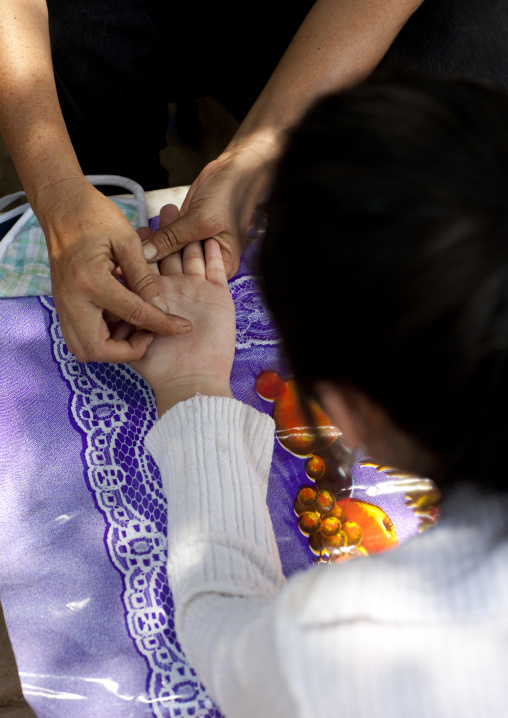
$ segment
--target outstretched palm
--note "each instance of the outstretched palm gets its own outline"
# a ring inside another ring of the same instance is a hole
[[[160,413],[181,400],[188,398],[198,392],[205,394],[230,395],[229,382],[235,347],[235,309],[229,289],[219,244],[216,240],[210,239],[204,243],[204,251],[201,242],[192,242],[184,248],[183,253],[170,256],[161,263],[161,275],[155,277],[160,292],[166,301],[171,311],[191,320],[193,327],[189,333],[172,336],[157,335],[148,349],[143,359],[133,363],[133,367],[148,381],[154,390]]]

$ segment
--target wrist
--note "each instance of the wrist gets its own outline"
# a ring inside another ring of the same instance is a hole
[[[272,167],[284,149],[287,139],[288,131],[295,123],[299,116],[294,110],[290,110],[291,103],[290,98],[283,93],[280,86],[272,87],[273,82],[269,81],[237,130],[226,149],[243,154],[249,154],[263,164]],[[281,101],[281,94],[285,96]]]
[[[265,199],[266,191],[270,184],[280,152],[279,145],[266,136],[258,134],[243,138],[234,138],[222,154],[204,170],[212,174],[230,173],[234,178],[234,185],[232,191],[232,205],[238,210],[239,236],[244,236],[253,212],[256,206]]]
[[[44,123],[38,114],[31,116],[29,111],[22,114],[26,121],[18,130],[2,125],[2,131],[5,131],[5,141],[31,206],[39,219],[65,196],[73,182],[86,181],[62,118],[61,123],[55,122]],[[20,114],[25,108],[21,107],[17,110]]]
[[[231,139],[224,152],[226,154],[230,153],[234,157],[238,157],[239,161],[253,165],[261,166],[273,164],[282,151],[285,141],[286,131],[279,128],[275,128],[270,125],[260,125],[255,121],[250,121],[249,114]]]
[[[178,403],[185,401],[199,394],[203,396],[215,396],[233,398],[229,382],[205,377],[197,379],[193,379],[154,390],[157,405],[158,415],[160,417]]]
[[[95,191],[86,178],[79,170],[74,173],[62,175],[57,178],[53,178],[39,184],[33,192],[32,207],[45,233],[49,232],[52,226],[56,226],[65,221],[82,202],[84,197],[90,190]]]

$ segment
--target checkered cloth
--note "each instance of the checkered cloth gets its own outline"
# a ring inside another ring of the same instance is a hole
[[[8,241],[8,245],[0,258],[0,298],[51,295],[51,281],[47,249],[43,232],[32,210],[27,210],[0,242],[0,253],[4,242]],[[121,210],[135,229],[140,226],[139,211],[135,200],[116,198],[112,200]]]

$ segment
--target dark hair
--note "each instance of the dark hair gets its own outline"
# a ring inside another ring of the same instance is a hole
[[[395,424],[435,456],[448,482],[464,477],[502,488],[505,484],[505,449],[508,437],[508,95],[471,82],[411,76],[394,79],[375,77],[354,88],[321,100],[292,133],[278,168],[268,206],[268,226],[260,260],[266,298],[278,325],[297,381],[309,393],[316,381],[324,379],[359,389],[385,409]]]

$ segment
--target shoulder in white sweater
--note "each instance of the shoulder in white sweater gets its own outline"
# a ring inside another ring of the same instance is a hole
[[[174,596],[178,637],[199,677],[228,718],[261,718],[335,716],[361,718],[472,718],[494,715],[500,717],[508,711],[508,690],[504,673],[508,658],[508,542],[503,534],[508,515],[508,498],[484,495],[472,486],[459,487],[445,504],[440,526],[387,554],[337,565],[314,567],[285,581],[266,504],[266,490],[273,449],[274,420],[232,399],[198,396],[176,405],[150,430],[145,443],[160,467],[168,504],[168,577]]]

